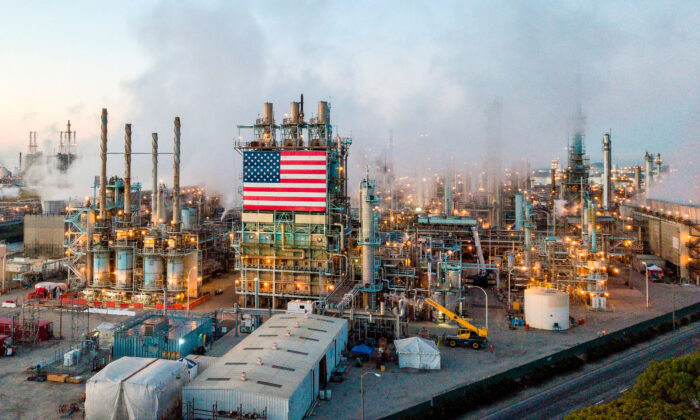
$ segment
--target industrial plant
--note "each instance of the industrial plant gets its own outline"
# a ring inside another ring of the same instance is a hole
[[[291,419],[336,417],[360,383],[361,411],[376,419],[425,409],[399,400],[394,408],[376,403],[422,371],[451,371],[449,381],[415,393],[420,398],[476,381],[469,369],[497,373],[498,359],[515,368],[527,362],[526,354],[554,354],[559,339],[569,344],[599,340],[610,331],[630,328],[650,306],[666,312],[668,286],[673,288],[674,327],[677,306],[688,318],[697,311],[697,288],[700,283],[700,206],[691,203],[662,201],[649,194],[674,171],[658,153],[644,152],[636,165],[622,166],[614,160],[615,138],[608,130],[587,138],[581,108],[575,112],[564,165],[554,156],[550,168],[532,169],[526,159],[505,167],[501,159],[500,101],[490,105],[487,114],[490,148],[482,166],[448,167],[412,175],[401,173],[393,159],[393,138],[380,158],[371,160],[360,169],[350,164],[353,138],[340,136],[329,101],[318,101],[311,112],[302,95],[278,118],[273,103],[264,102],[260,118],[238,125],[231,144],[242,170],[234,205],[226,205],[218,194],[181,178],[182,144],[191,140],[180,131],[186,121],[174,116],[171,134],[150,133],[151,151],[132,151],[132,123],[113,131],[105,108],[99,116],[99,173],[83,186],[88,196],[63,200],[17,199],[2,205],[8,221],[23,220],[23,236],[6,229],[9,244],[2,247],[4,301],[0,346],[3,356],[28,354],[53,340],[59,340],[56,356],[29,367],[30,380],[82,384],[86,398],[60,407],[61,413],[84,412],[88,419],[112,418],[100,401],[112,401],[119,418],[147,418],[135,413],[155,413],[153,418],[248,418]],[[75,158],[76,136],[69,122],[61,137],[55,169],[68,172]],[[22,187],[43,159],[31,134],[29,151],[13,182]],[[149,185],[132,181],[132,155],[151,155]],[[389,368],[396,376],[382,380],[383,392],[365,395],[363,377],[370,372],[378,379]],[[157,175],[161,164],[172,165],[172,180],[165,182]],[[586,150],[598,147],[603,161],[593,164]],[[122,165],[107,167],[109,154],[117,155]],[[12,234],[24,240],[22,249],[12,248]]]

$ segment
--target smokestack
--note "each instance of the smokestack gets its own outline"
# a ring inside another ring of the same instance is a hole
[[[173,201],[173,227],[175,232],[180,231],[180,221],[181,217],[180,210],[180,148],[181,126],[179,117],[175,117],[174,124],[174,158]]]
[[[610,136],[607,132],[603,137],[603,162],[604,166],[603,171],[603,209],[608,210],[609,208],[611,196],[611,143]]]
[[[158,204],[158,133],[152,133],[152,183],[151,206],[151,216],[152,226],[155,228],[158,224],[159,211]]]
[[[655,162],[657,167],[657,175],[660,176],[662,167],[662,161],[660,153],[657,153]]]
[[[637,164],[634,168],[634,187],[635,193],[639,193],[641,190],[641,167]]]
[[[319,124],[326,124],[330,122],[330,113],[329,109],[328,102],[324,101],[319,101],[318,104],[318,117],[317,119]]]
[[[18,175],[21,175],[22,173],[22,152],[19,152],[19,162]]]
[[[106,173],[107,157],[107,109],[103,107],[101,115],[101,144],[100,153],[101,161],[100,184],[100,188],[99,192],[100,196],[99,213],[100,220],[105,221],[107,216],[106,213],[106,189],[107,177]]]
[[[263,124],[273,124],[274,119],[273,108],[273,104],[268,102],[264,102],[263,117]]]
[[[298,124],[299,122],[300,109],[299,108],[299,102],[291,102],[290,107],[290,123],[293,124]]]
[[[553,198],[556,194],[556,170],[557,169],[554,168],[550,169],[551,185],[550,194]]]
[[[644,175],[645,179],[645,191],[649,191],[653,180],[652,167],[652,156],[647,152],[645,152],[644,160],[645,166],[645,171]]]
[[[131,124],[125,124],[125,141],[124,145],[125,149],[125,153],[124,158],[125,158],[124,189],[124,210],[125,220],[130,223],[131,219],[131,150],[132,137]]]

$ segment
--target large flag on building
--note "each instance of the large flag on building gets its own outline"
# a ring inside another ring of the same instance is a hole
[[[244,151],[243,156],[243,188],[244,210],[273,210],[323,212],[326,208],[327,190],[326,191],[327,179],[326,151]]]

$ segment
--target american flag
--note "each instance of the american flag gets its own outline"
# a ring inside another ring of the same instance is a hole
[[[274,210],[322,212],[326,210],[326,186],[327,180],[326,151],[244,151],[243,156],[244,177],[243,182],[243,210]]]

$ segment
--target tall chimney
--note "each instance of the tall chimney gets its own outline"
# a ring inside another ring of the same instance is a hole
[[[101,144],[100,153],[101,161],[100,184],[100,188],[99,192],[100,196],[99,213],[100,220],[104,223],[107,217],[106,210],[106,189],[107,177],[106,173],[107,157],[107,109],[103,107],[101,115]]]
[[[634,168],[634,187],[635,193],[637,193],[641,192],[641,167],[637,164]]]
[[[173,184],[173,219],[172,219],[174,231],[180,231],[180,221],[181,217],[180,212],[180,146],[181,126],[179,117],[175,117],[174,124],[174,168],[173,177],[174,175]]]
[[[157,227],[159,214],[158,213],[159,209],[158,208],[158,133],[152,133],[152,183],[151,206],[151,211],[152,215],[151,219],[153,227]]]
[[[661,175],[662,165],[662,161],[660,153],[657,153],[655,163],[657,167],[657,176],[659,176]]]
[[[608,210],[609,208],[611,196],[611,144],[610,135],[606,133],[603,138],[603,166],[604,164],[603,173],[603,209]]]
[[[125,157],[124,190],[124,210],[125,220],[130,223],[131,219],[131,149],[132,137],[131,124],[125,124],[125,141],[124,145],[125,149],[124,159]]]
[[[22,152],[19,152],[19,162],[18,175],[21,175],[22,173]]]
[[[645,191],[647,192],[649,191],[653,181],[652,164],[652,156],[647,152],[645,152],[644,160],[645,166],[644,174],[645,180]]]

